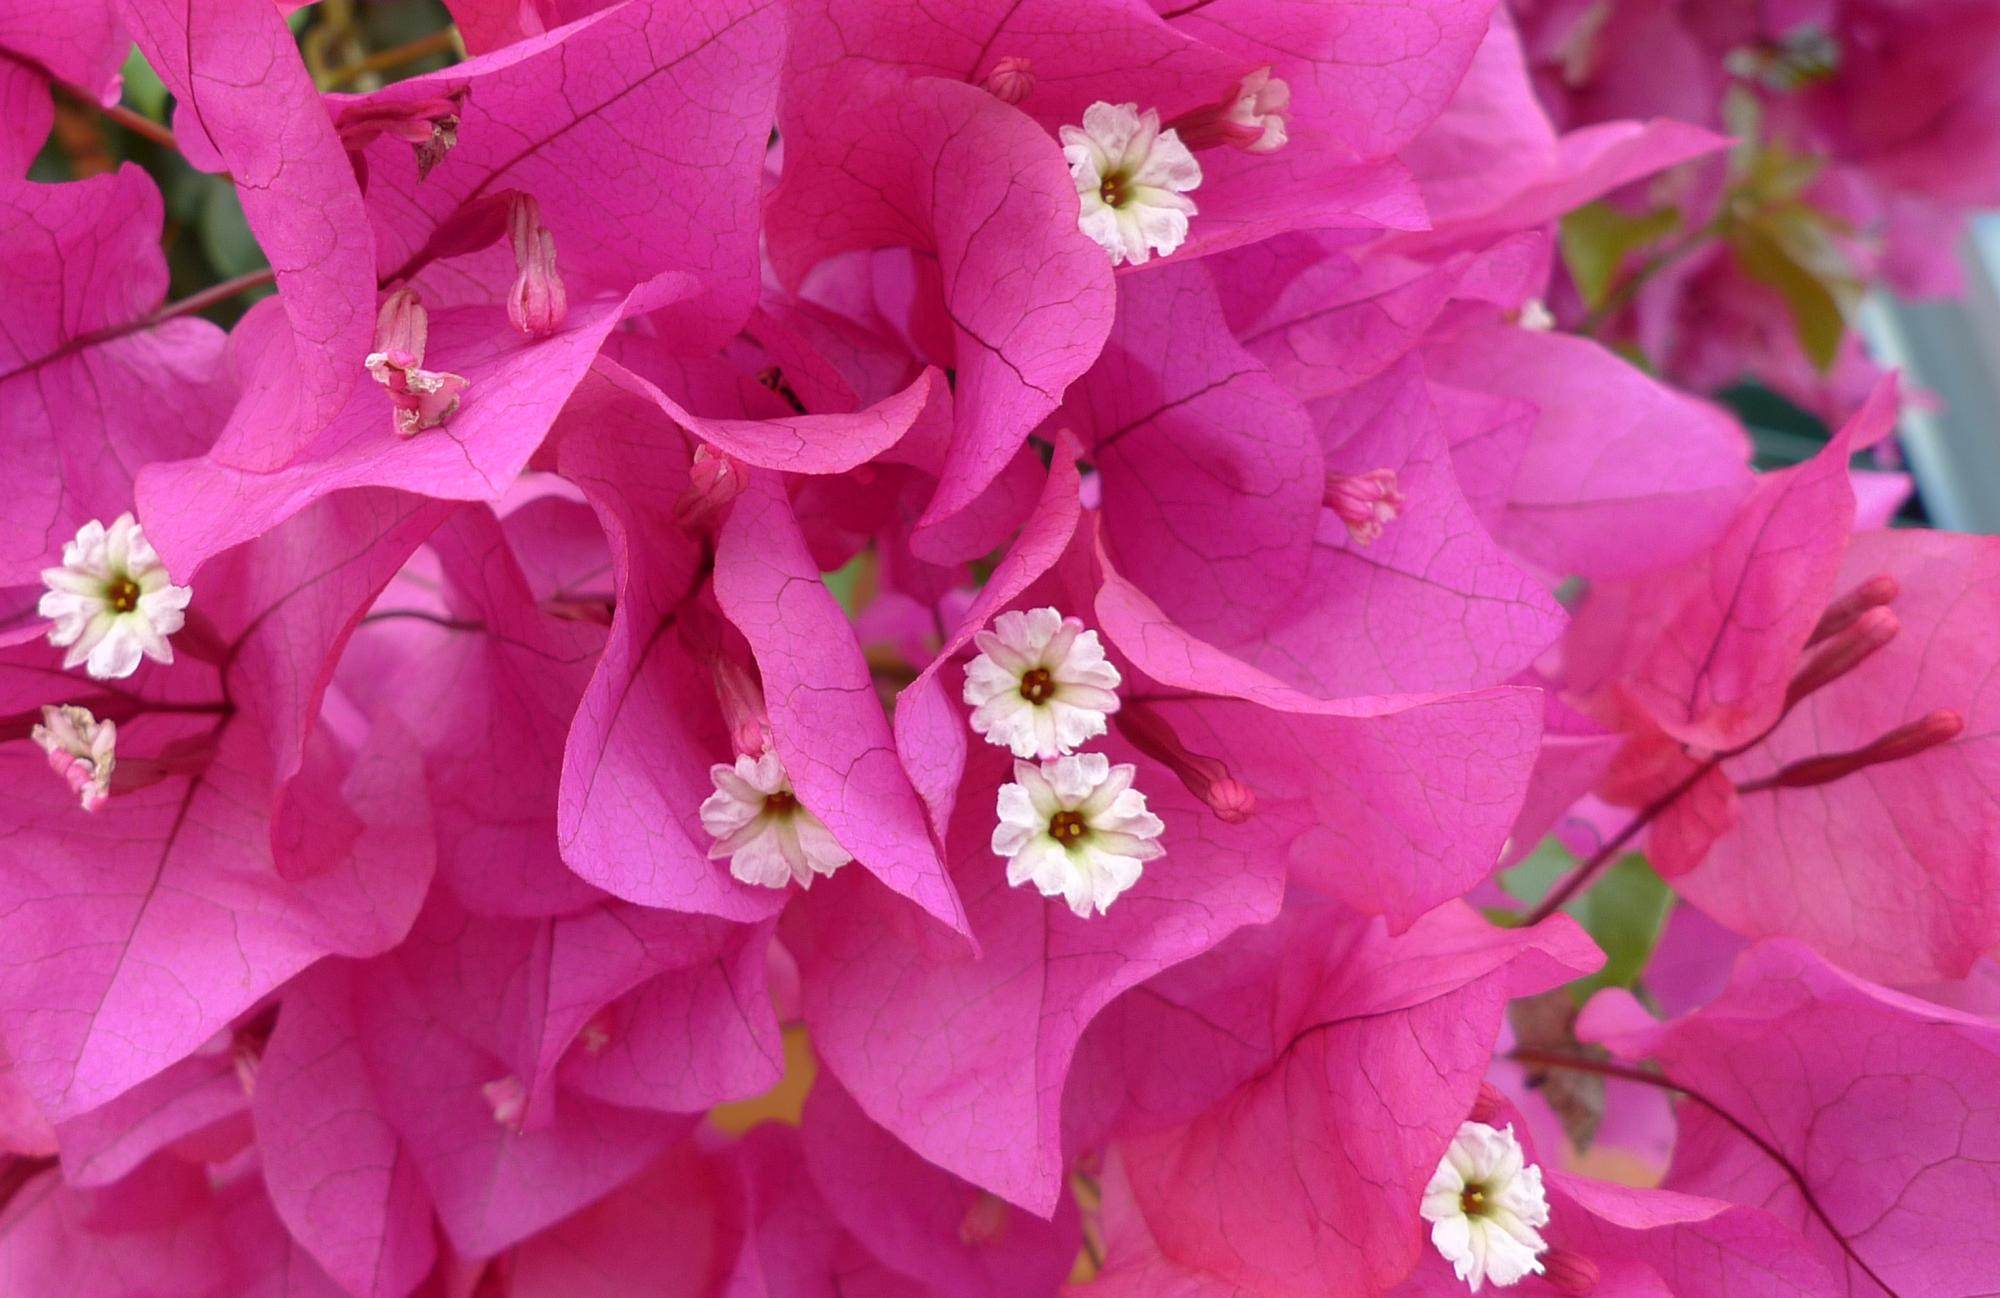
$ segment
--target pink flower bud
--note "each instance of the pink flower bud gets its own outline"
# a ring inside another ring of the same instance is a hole
[[[1231,147],[1254,153],[1273,153],[1287,143],[1286,113],[1289,107],[1289,85],[1267,66],[1247,74],[1233,93],[1214,103],[1181,115],[1166,124],[1190,151],[1218,147]]]
[[[389,392],[393,407],[393,426],[398,434],[405,437],[445,423],[456,410],[469,382],[458,374],[422,369],[428,331],[427,313],[414,289],[402,288],[390,293],[379,312],[374,351],[363,361],[371,376]]]
[[[1482,1082],[1468,1116],[1469,1121],[1490,1125],[1495,1125],[1506,1113],[1509,1107],[1505,1096],[1490,1083]]]
[[[717,653],[712,667],[717,697],[735,752],[755,759],[769,750],[773,742],[762,688],[745,665],[726,653]]]
[[[707,523],[740,494],[747,484],[747,475],[742,465],[725,453],[714,450],[704,443],[697,445],[690,468],[690,486],[676,503],[674,511],[675,521],[685,527],[693,528]]]
[[[1036,81],[1029,58],[1016,56],[1002,57],[986,77],[983,85],[988,91],[1003,102],[1012,105],[1020,104],[1034,91]]]
[[[1739,786],[1739,792],[1746,793],[1778,788],[1804,788],[1830,783],[1865,768],[1911,757],[1956,738],[1964,729],[1964,718],[1954,710],[1938,709],[1915,721],[1896,727],[1859,749],[1806,759],[1789,765],[1770,776]]]
[[[32,728],[31,739],[44,750],[51,770],[64,781],[84,812],[96,812],[108,797],[110,782],[115,766],[116,725],[111,719],[97,720],[87,709],[67,705],[42,707],[42,722]]]
[[[1843,630],[1869,609],[1891,603],[1900,592],[1898,581],[1886,574],[1878,574],[1841,596],[1827,606],[1807,642],[1807,648],[1816,645]]]
[[[1590,1294],[1598,1284],[1600,1273],[1596,1264],[1580,1253],[1563,1249],[1553,1249],[1542,1255],[1543,1277],[1551,1286],[1575,1298]]]
[[[1846,675],[1896,637],[1901,622],[1891,609],[1879,605],[1865,610],[1829,639],[1819,651],[1799,668],[1788,685],[1785,705],[1787,710],[1819,689]]]
[[[1382,535],[1386,525],[1395,520],[1405,499],[1398,486],[1396,473],[1388,469],[1376,469],[1356,475],[1329,471],[1326,478],[1325,504],[1342,520],[1357,544],[1369,545]]]
[[[488,1104],[495,1122],[502,1126],[518,1130],[525,1111],[527,1095],[525,1086],[518,1076],[509,1075],[481,1086],[481,1094]]]
[[[988,1192],[982,1192],[966,1211],[959,1226],[958,1236],[961,1243],[974,1247],[998,1242],[1005,1236],[1009,1222],[1009,1208],[1005,1201]]]
[[[517,265],[517,276],[510,289],[507,308],[511,325],[528,337],[545,337],[558,330],[567,312],[566,292],[557,268],[553,235],[541,222],[538,203],[531,195],[516,192],[509,204],[507,216],[508,235]]]
[[[1218,818],[1229,824],[1241,823],[1253,813],[1257,802],[1253,790],[1235,778],[1226,765],[1215,758],[1193,752],[1185,745],[1166,718],[1150,705],[1128,701],[1114,714],[1121,733],[1140,751],[1169,767],[1191,793],[1205,803]]]

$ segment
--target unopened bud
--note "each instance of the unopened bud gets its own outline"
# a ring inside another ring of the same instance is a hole
[[[76,797],[83,812],[96,812],[108,798],[112,776],[117,764],[115,754],[117,730],[112,719],[97,720],[89,710],[71,705],[43,706],[41,723],[33,726],[30,737],[44,751],[50,767]]]
[[[510,322],[520,332],[529,337],[545,337],[558,330],[567,312],[566,290],[556,268],[555,246],[552,234],[541,221],[538,204],[533,196],[517,192],[510,200],[507,215],[508,235],[517,267],[517,276],[510,289],[507,308]]]
[[[979,1246],[995,1243],[1005,1235],[1009,1221],[1009,1208],[1005,1201],[988,1192],[982,1192],[962,1217],[958,1232],[960,1242],[968,1246]]]
[[[481,1086],[481,1094],[490,1108],[494,1121],[499,1125],[517,1130],[524,1114],[527,1096],[526,1088],[518,1076],[510,1075]]]
[[[1568,1249],[1552,1249],[1541,1256],[1543,1278],[1553,1287],[1575,1298],[1583,1298],[1594,1290],[1600,1278],[1600,1271],[1596,1264],[1584,1255]]]
[[[1898,581],[1886,574],[1879,574],[1865,581],[1829,604],[1815,626],[1807,642],[1808,649],[1839,633],[1870,609],[1891,603],[1901,593]]]
[[[1003,102],[1012,105],[1018,105],[1034,91],[1036,81],[1029,58],[1016,56],[1002,57],[987,75],[984,82],[984,88]]]
[[[1468,1115],[1468,1120],[1487,1125],[1495,1125],[1509,1108],[1507,1098],[1489,1082],[1482,1082]]]
[[[1163,715],[1147,704],[1127,702],[1114,714],[1121,733],[1143,753],[1171,769],[1185,787],[1225,823],[1241,823],[1253,814],[1257,805],[1254,791],[1236,778],[1222,761],[1190,750]]]
[[[743,466],[732,457],[703,443],[696,446],[690,467],[690,486],[676,503],[674,510],[675,521],[685,527],[696,527],[709,521],[740,494],[747,484],[747,474]]]
[[[1912,757],[1956,738],[1964,730],[1964,718],[1955,711],[1940,708],[1915,721],[1896,727],[1862,748],[1843,753],[1823,755],[1790,764],[1772,775],[1738,787],[1740,792],[1754,792],[1774,788],[1801,788],[1826,784],[1868,767]]]
[[[735,751],[743,756],[759,757],[771,748],[772,738],[765,701],[759,684],[744,665],[726,653],[718,652],[712,662],[717,699]]]
[[[1785,707],[1789,709],[1816,691],[1848,674],[1895,638],[1900,629],[1900,620],[1890,608],[1876,605],[1862,612],[1836,633],[1807,661],[1797,670],[1787,688]]]
[[[1218,102],[1179,116],[1166,124],[1190,150],[1218,147],[1232,147],[1255,153],[1271,153],[1287,144],[1286,116],[1290,99],[1289,86],[1283,79],[1272,76],[1268,65],[1246,75],[1233,93]]]
[[[388,391],[394,408],[392,424],[399,435],[406,436],[444,424],[456,410],[469,382],[457,374],[421,368],[427,346],[428,315],[414,289],[402,288],[390,293],[378,314],[374,351],[363,361],[371,376]]]
[[[1364,546],[1370,544],[1382,535],[1386,525],[1396,519],[1405,500],[1394,471],[1384,468],[1356,475],[1334,472],[1326,474],[1324,503],[1341,519],[1356,542]]]

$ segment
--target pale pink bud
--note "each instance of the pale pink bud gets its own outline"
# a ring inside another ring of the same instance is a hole
[[[685,527],[695,527],[708,522],[740,494],[747,484],[747,475],[742,464],[703,443],[696,446],[690,468],[690,486],[676,503],[674,511],[675,521]]]
[[[389,392],[393,407],[393,426],[399,435],[406,436],[444,424],[456,410],[469,382],[458,374],[422,369],[428,334],[428,315],[414,289],[402,288],[390,293],[379,312],[374,351],[363,361],[370,375]]]
[[[1381,536],[1387,524],[1395,520],[1406,498],[1398,488],[1397,474],[1390,469],[1377,469],[1356,475],[1329,471],[1326,477],[1325,504],[1342,520],[1357,543],[1367,546]]]
[[[1575,1298],[1583,1298],[1595,1289],[1601,1275],[1596,1264],[1580,1253],[1563,1249],[1552,1249],[1541,1257],[1543,1278],[1553,1287]]]
[[[110,781],[115,765],[116,725],[110,720],[97,721],[85,708],[67,705],[42,707],[43,722],[33,727],[30,738],[44,750],[51,770],[64,781],[84,812],[95,812],[108,797]]]
[[[1033,92],[1036,82],[1030,59],[1018,56],[1009,56],[1001,58],[985,78],[984,87],[1003,103],[1018,105]]]
[[[1287,144],[1286,114],[1289,108],[1289,85],[1267,66],[1247,74],[1233,93],[1217,102],[1181,115],[1166,124],[1190,151],[1216,147],[1231,147],[1254,153],[1271,153]]]
[[[1194,752],[1184,743],[1164,716],[1147,704],[1128,701],[1115,714],[1120,732],[1139,750],[1168,767],[1192,794],[1205,803],[1224,823],[1238,824],[1249,818],[1257,806],[1253,790],[1235,778],[1227,766],[1218,759]]]
[[[961,1243],[973,1247],[995,1243],[1004,1237],[1009,1223],[1009,1208],[1005,1201],[988,1192],[982,1192],[966,1211],[959,1226],[958,1235]]]
[[[555,244],[551,233],[541,221],[538,203],[530,194],[516,193],[510,200],[507,217],[508,235],[517,265],[517,276],[510,289],[507,308],[510,322],[520,332],[529,337],[545,337],[558,330],[567,312],[566,290],[556,268]]]
[[[525,1086],[518,1076],[510,1075],[482,1085],[481,1092],[491,1111],[494,1121],[501,1126],[518,1130],[525,1111],[527,1095]]]
[[[758,758],[772,747],[772,738],[765,701],[760,685],[744,665],[726,653],[717,653],[712,666],[718,702],[736,754]]]

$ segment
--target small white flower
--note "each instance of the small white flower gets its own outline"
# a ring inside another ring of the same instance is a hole
[[[1100,101],[1085,110],[1082,127],[1062,126],[1059,134],[1080,198],[1079,228],[1111,254],[1113,265],[1146,263],[1153,251],[1169,255],[1184,242],[1196,205],[1184,195],[1198,187],[1202,179],[1200,164],[1173,129],[1162,130],[1157,110],[1139,113],[1136,104],[1115,105]]]
[[[62,664],[67,669],[83,663],[89,675],[102,680],[131,676],[143,656],[168,664],[174,659],[167,637],[181,628],[192,590],[171,584],[168,573],[130,512],[121,514],[108,530],[96,519],[85,524],[64,548],[62,566],[43,569],[41,576],[48,590],[40,599],[38,613],[54,622],[47,635],[52,645],[69,647]]]
[[[109,785],[115,762],[116,726],[111,720],[97,721],[87,709],[70,705],[42,707],[43,722],[33,727],[30,738],[44,750],[53,771],[66,782],[85,812],[95,812],[109,795]]]
[[[745,883],[780,888],[792,881],[809,888],[815,874],[829,875],[853,859],[818,818],[798,802],[785,769],[775,753],[767,752],[758,757],[738,756],[733,766],[718,763],[710,768],[715,790],[699,807],[703,827],[717,840],[708,852],[711,859],[729,858],[731,875]]]
[[[1165,827],[1147,808],[1145,796],[1132,788],[1136,767],[1130,764],[1112,766],[1105,756],[1091,752],[1038,763],[1015,762],[1016,783],[1001,786],[997,801],[998,822],[990,843],[995,854],[1009,860],[1007,879],[1011,886],[1032,882],[1045,897],[1061,896],[1080,918],[1104,910],[1139,879],[1144,863],[1165,854],[1156,840]]]
[[[974,636],[980,652],[967,666],[962,698],[974,709],[969,721],[976,732],[1020,758],[1051,758],[1066,754],[1107,730],[1106,716],[1119,708],[1120,672],[1107,660],[1098,634],[1050,606],[1025,612],[1017,610],[1001,614],[991,628]]]
[[[1431,1242],[1475,1293],[1486,1280],[1505,1287],[1545,1270],[1541,1257],[1548,1247],[1536,1228],[1546,1226],[1550,1216],[1539,1167],[1527,1164],[1511,1125],[1500,1130],[1481,1122],[1463,1122],[1425,1191],[1420,1209],[1423,1219],[1432,1222]]]

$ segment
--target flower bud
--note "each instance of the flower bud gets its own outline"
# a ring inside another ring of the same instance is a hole
[[[1179,116],[1166,124],[1190,150],[1218,147],[1231,147],[1254,153],[1273,153],[1287,143],[1286,113],[1289,107],[1289,86],[1266,65],[1245,76],[1232,94],[1217,102]]]
[[[701,443],[696,446],[690,468],[690,485],[673,508],[675,521],[684,527],[693,528],[707,523],[740,494],[747,484],[747,474],[743,466],[732,457]]]
[[[1583,1298],[1594,1290],[1600,1278],[1599,1267],[1586,1256],[1568,1249],[1552,1249],[1541,1257],[1543,1278],[1553,1287],[1575,1298]]]
[[[995,1243],[1005,1236],[1009,1222],[1009,1208],[1005,1201],[988,1192],[982,1192],[966,1211],[959,1226],[958,1236],[961,1243],[973,1247]]]
[[[110,781],[115,765],[116,725],[111,719],[99,721],[86,709],[70,705],[42,707],[42,722],[32,728],[31,738],[44,751],[52,771],[65,782],[84,812],[95,812],[109,796]]]
[[[772,747],[772,736],[765,703],[760,686],[744,665],[726,653],[718,652],[712,662],[717,698],[736,753],[754,758],[761,756]]]
[[[1796,671],[1787,688],[1785,707],[1789,709],[1816,691],[1846,675],[1896,637],[1901,623],[1892,609],[1877,606],[1866,609],[1827,641],[1819,651]]]
[[[510,200],[507,215],[508,235],[517,267],[517,276],[510,289],[507,308],[509,319],[515,329],[528,337],[545,337],[558,330],[567,312],[566,290],[556,268],[555,247],[552,234],[541,222],[538,203],[531,195],[516,192]]]
[[[1030,60],[1024,57],[1008,56],[999,60],[984,80],[984,88],[1003,102],[1012,105],[1018,105],[1034,91],[1036,81]]]
[[[525,1113],[527,1094],[525,1086],[519,1077],[511,1075],[483,1084],[481,1094],[490,1108],[494,1121],[499,1125],[517,1130]]]
[[[1234,777],[1226,765],[1215,758],[1193,752],[1185,745],[1166,718],[1148,704],[1128,702],[1115,715],[1121,734],[1143,753],[1168,767],[1192,794],[1206,804],[1218,819],[1231,824],[1242,823],[1256,810],[1255,792]]]
[[[1810,648],[1844,630],[1869,609],[1891,603],[1900,594],[1900,586],[1894,578],[1886,574],[1877,574],[1827,605],[1805,646]]]
[[[1911,757],[1956,738],[1964,730],[1964,718],[1954,710],[1938,709],[1915,721],[1894,728],[1862,748],[1843,753],[1829,754],[1794,762],[1770,776],[1739,786],[1739,792],[1753,792],[1776,788],[1801,788],[1826,784],[1865,768]]]
[[[1366,546],[1381,536],[1386,525],[1396,519],[1405,500],[1398,487],[1395,471],[1383,468],[1356,475],[1334,472],[1327,473],[1324,503],[1343,521],[1356,543]]]
[[[1493,1126],[1507,1113],[1509,1105],[1506,1096],[1490,1083],[1482,1082],[1466,1120]]]
[[[422,369],[428,331],[428,315],[414,289],[400,288],[389,294],[378,315],[374,351],[363,361],[371,376],[389,392],[393,407],[393,428],[404,437],[444,424],[456,410],[469,382],[458,374]]]

